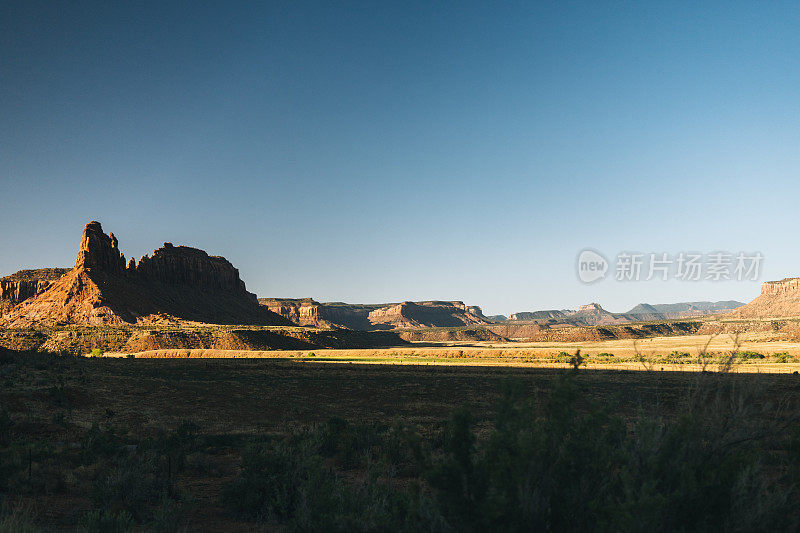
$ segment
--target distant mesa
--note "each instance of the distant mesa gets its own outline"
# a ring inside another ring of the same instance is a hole
[[[729,300],[716,302],[706,301],[683,302],[671,304],[657,304],[651,305],[646,303],[640,304],[630,310],[625,314],[643,317],[638,320],[653,320],[676,319],[688,318],[726,313],[745,305],[743,302]]]
[[[83,230],[74,269],[47,269],[43,271],[23,271],[2,279],[2,298],[8,308],[0,320],[5,327],[23,327],[34,325],[88,324],[99,325],[182,320],[219,324],[286,325],[291,322],[259,305],[255,295],[247,292],[237,270],[224,258],[211,256],[198,249],[166,243],[149,257],[145,255],[137,264],[132,258],[127,264],[113,233],[105,234],[100,223],[92,220]]]
[[[615,325],[635,322],[658,321],[706,316],[722,313],[727,313],[745,304],[741,302],[731,301],[710,302],[706,301],[666,304],[655,304],[641,303],[625,313],[613,313],[606,310],[598,303],[591,303],[580,306],[577,311],[565,310],[550,310],[512,313],[509,317],[508,322],[531,322],[544,325],[555,325],[560,324],[577,326]]]
[[[298,299],[278,298],[263,298],[258,301],[268,309],[300,325],[320,327],[336,327],[367,331],[380,330],[444,327],[454,327],[487,325],[493,322],[484,315],[478,306],[468,306],[460,301],[429,301],[380,304],[350,304],[339,302],[321,303],[309,298]]]
[[[800,278],[786,278],[778,281],[770,281],[762,283],[760,295],[748,304],[735,310],[730,316],[737,318],[776,318],[800,316]]]
[[[575,313],[574,311],[562,310],[541,310],[543,311],[521,312],[511,314],[508,319],[510,321],[523,321],[544,320],[564,318],[569,314]]]

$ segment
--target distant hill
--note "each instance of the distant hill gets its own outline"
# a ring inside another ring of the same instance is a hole
[[[533,322],[541,324],[564,324],[582,326],[623,324],[630,322],[653,321],[696,317],[719,313],[729,312],[745,304],[735,301],[722,301],[716,302],[698,301],[667,304],[655,304],[641,303],[625,313],[617,313],[609,312],[596,303],[592,303],[580,306],[577,311],[565,310],[548,310],[512,313],[507,322]]]
[[[669,304],[658,304],[652,305],[645,303],[636,306],[624,314],[640,316],[640,320],[652,320],[686,318],[728,312],[746,304],[741,302],[729,300],[714,302],[706,301],[684,302]]]

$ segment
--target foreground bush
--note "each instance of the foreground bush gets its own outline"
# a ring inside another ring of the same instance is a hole
[[[798,500],[795,488],[800,446],[786,438],[794,421],[772,407],[749,401],[750,393],[728,376],[702,377],[681,406],[679,418],[668,422],[642,413],[630,424],[585,400],[571,373],[565,373],[542,402],[526,397],[515,386],[509,386],[498,406],[491,429],[480,431],[467,407],[456,412],[446,428],[423,439],[413,428],[352,426],[339,419],[281,440],[266,441],[243,454],[241,474],[224,488],[222,502],[232,513],[300,530],[324,530],[599,531],[641,530],[656,531],[775,531],[798,527]],[[777,449],[789,450],[789,455],[772,452]]]

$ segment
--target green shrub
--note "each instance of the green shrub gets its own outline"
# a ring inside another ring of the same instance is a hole
[[[93,350],[92,348],[91,355],[93,357],[101,357],[104,355],[104,351],[102,349],[98,348],[94,348]]]
[[[334,419],[283,438],[268,440],[249,446],[242,455],[240,474],[222,488],[221,503],[236,515],[266,521],[277,529],[347,531],[403,530],[460,531],[630,531],[795,530],[798,524],[797,487],[800,476],[800,429],[769,433],[778,417],[769,406],[756,402],[728,376],[701,377],[678,409],[679,418],[666,420],[640,414],[628,424],[586,395],[577,372],[563,372],[544,398],[528,397],[522,384],[506,383],[489,428],[466,407],[456,411],[444,429],[430,428],[425,439],[412,427],[401,424],[384,427]],[[786,456],[772,455],[786,443],[763,440],[767,434],[782,439],[797,435]],[[417,479],[394,479],[398,473]]]
[[[127,456],[119,457],[112,463],[100,470],[94,482],[90,495],[92,502],[103,511],[113,511],[117,509],[122,509],[129,513],[135,520],[140,522],[146,520],[149,516],[148,509],[157,502],[166,489],[166,480],[155,456],[151,454],[134,454]]]
[[[797,358],[791,355],[787,352],[777,352],[779,353],[774,353],[772,357],[774,358],[777,363],[788,363],[797,362]]]
[[[130,353],[126,355],[127,360],[128,359],[135,359],[135,354],[131,353]]]
[[[574,355],[564,351],[560,351],[554,358],[555,362],[564,363],[569,363],[571,360],[573,356]]]
[[[154,510],[152,520],[149,524],[149,531],[171,533],[179,530],[181,517],[181,511],[179,503],[163,494],[159,504]]]
[[[116,454],[122,444],[121,437],[116,434],[116,429],[110,425],[99,426],[95,421],[83,437],[81,447],[83,458],[86,463],[91,464],[99,458],[112,456]]]
[[[598,357],[614,357],[616,356],[612,353],[604,352],[598,354]]]
[[[623,530],[684,531],[710,530],[783,530],[797,525],[797,515],[785,490],[761,467],[759,458],[766,454],[757,441],[761,430],[739,420],[738,403],[724,401],[736,393],[716,384],[706,386],[679,420],[671,424],[641,416],[631,434],[623,421],[592,405],[578,409],[577,402],[584,403],[573,378],[563,378],[553,386],[542,415],[537,414],[536,404],[519,396],[502,399],[488,443],[478,442],[469,410],[455,413],[447,432],[442,457],[427,476],[438,508],[451,528],[460,531],[495,531],[548,530],[552,531]]]
[[[325,523],[333,523],[332,517],[342,505],[337,477],[324,463],[321,456],[282,446],[258,445],[248,448],[242,455],[242,474],[222,489],[222,503],[225,507],[245,516],[303,523],[321,519]]]
[[[754,351],[739,351],[735,354],[738,358],[745,359],[763,359],[766,357],[762,354]]]
[[[34,524],[34,517],[30,507],[19,504],[14,506],[10,506],[7,501],[0,506],[0,533],[34,533],[40,530]]]
[[[11,418],[8,412],[4,409],[0,408],[0,445],[5,444],[9,442],[11,438],[11,428],[13,423]]]
[[[134,530],[134,520],[130,513],[123,510],[115,512],[94,510],[86,513],[81,520],[81,530],[90,533],[127,533]]]

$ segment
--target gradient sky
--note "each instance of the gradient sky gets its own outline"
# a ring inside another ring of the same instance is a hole
[[[488,314],[576,306],[595,300],[614,312],[640,303],[733,299],[748,301],[758,294],[758,282],[618,282],[612,278],[587,287],[577,280],[574,263],[579,250],[590,246],[613,258],[618,252],[759,251],[764,255],[762,280],[800,275],[797,233],[800,222],[800,7],[799,2],[395,2],[166,3],[156,2],[25,2],[0,3],[0,274],[35,267],[73,265],[83,224],[95,218],[118,237],[123,253],[137,258],[167,241],[198,247],[233,261],[250,290],[260,296],[311,297],[321,301],[374,302],[453,298],[481,306]]]

